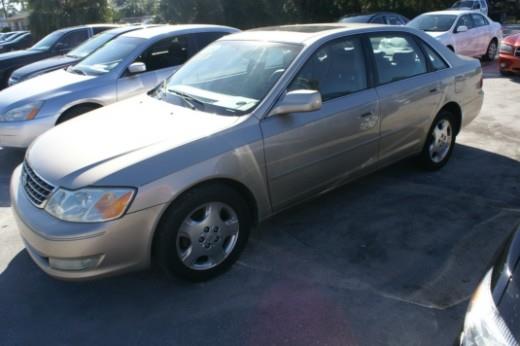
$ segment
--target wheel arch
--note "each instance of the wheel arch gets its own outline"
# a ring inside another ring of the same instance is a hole
[[[461,129],[462,119],[462,112],[461,108],[458,103],[454,102],[455,101],[451,101],[447,103],[439,110],[438,114],[443,111],[447,111],[454,115],[455,119],[454,118],[455,123],[454,125],[455,129],[455,133],[457,136]]]
[[[248,205],[248,209],[251,210],[253,226],[256,226],[259,222],[259,214],[258,203],[252,191],[243,183],[231,178],[223,177],[215,177],[207,180],[195,183],[186,188],[175,196],[172,200],[170,200],[164,208],[154,227],[152,237],[151,235],[150,250],[150,255],[153,260],[155,253],[157,230],[169,208],[180,198],[187,193],[194,189],[215,184],[224,184],[236,190],[246,201]]]
[[[68,112],[76,108],[83,107],[92,107],[92,109],[95,109],[103,107],[104,105],[98,102],[94,101],[83,101],[76,103],[69,105],[68,105],[61,110],[60,114],[57,118],[55,124],[59,124],[63,116]]]

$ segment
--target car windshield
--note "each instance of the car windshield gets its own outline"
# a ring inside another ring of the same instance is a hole
[[[120,37],[109,42],[76,65],[69,68],[68,71],[72,73],[95,76],[105,74],[117,67],[125,58],[141,44],[144,40],[140,38],[128,37]]]
[[[429,14],[431,15],[425,14],[427,15],[421,15],[415,18],[406,25],[420,30],[426,31],[437,32],[444,32],[449,31],[458,16],[454,15],[435,14],[437,15]]]
[[[340,22],[345,23],[368,23],[370,19],[373,16],[369,15],[357,15],[359,16],[345,17],[340,19]]]
[[[73,58],[83,58],[89,55],[96,50],[114,38],[114,34],[105,33],[101,33],[88,40],[71,51],[66,55]]]
[[[200,110],[225,115],[242,115],[251,111],[268,93],[300,51],[302,47],[298,45],[266,42],[238,41],[220,41],[209,46],[194,57],[160,87],[153,92],[152,96],[168,102],[194,108],[196,104]]]
[[[42,51],[50,49],[62,36],[64,34],[61,32],[54,32],[46,36],[30,48],[33,50],[42,50]]]

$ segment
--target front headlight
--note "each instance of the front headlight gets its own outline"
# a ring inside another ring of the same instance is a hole
[[[509,44],[502,43],[500,46],[500,53],[513,54],[514,47],[511,45],[507,45]]]
[[[116,219],[120,217],[125,213],[133,198],[135,193],[135,189],[125,188],[86,188],[80,190],[72,191],[60,189],[53,193],[46,205],[45,210],[50,214],[61,220],[72,222],[102,222]]]
[[[35,118],[39,111],[43,103],[44,102],[34,102],[18,107],[14,108],[8,111],[4,114],[0,114],[0,122],[11,122],[18,121],[31,120]]]
[[[494,345],[495,346],[517,346],[518,344],[499,312],[494,302],[491,289],[491,275],[492,271],[489,271],[476,291],[472,298],[465,318],[463,334],[461,338],[461,345],[466,346]]]

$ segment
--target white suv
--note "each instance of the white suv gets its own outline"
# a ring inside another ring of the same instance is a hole
[[[451,7],[452,9],[463,10],[477,10],[486,15],[488,15],[488,5],[486,0],[457,0]]]

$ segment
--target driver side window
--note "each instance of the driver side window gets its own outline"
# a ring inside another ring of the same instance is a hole
[[[57,47],[61,50],[66,51],[68,51],[74,48],[88,39],[88,33],[86,29],[84,30],[80,30],[74,31],[64,35],[57,43]]]
[[[359,38],[344,38],[326,44],[320,48],[309,59],[300,71],[287,90],[318,90],[321,94],[324,101],[329,100],[368,88],[365,61],[361,42]]]
[[[459,20],[456,27],[457,28],[461,26],[466,26],[468,29],[469,30],[473,28],[473,23],[470,16],[468,15],[463,15]]]
[[[184,64],[188,60],[190,56],[189,41],[187,36],[177,36],[161,40],[150,47],[140,56],[136,60],[136,62],[144,62],[148,71],[153,71],[165,68],[172,67]]]

